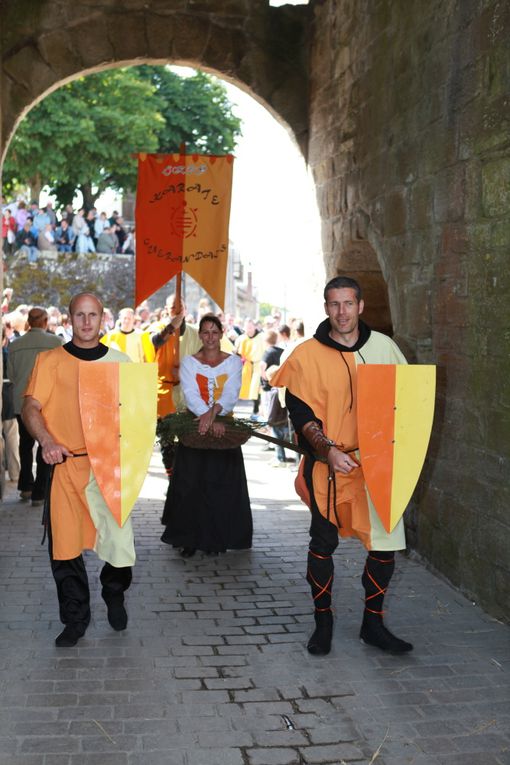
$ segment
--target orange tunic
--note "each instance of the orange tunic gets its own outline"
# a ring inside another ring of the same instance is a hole
[[[357,450],[358,445],[357,420],[357,365],[361,363],[398,364],[407,362],[392,339],[373,331],[361,350],[361,355],[356,352],[340,352],[314,339],[310,339],[297,346],[272,378],[271,383],[277,387],[286,386],[290,392],[306,403],[323,424],[324,433],[343,451]],[[387,533],[378,517],[365,485],[362,466],[345,475],[336,472],[336,509],[340,523],[339,534],[343,537],[358,537],[367,549],[396,550],[405,548],[405,537],[402,520],[395,528],[391,534]],[[315,500],[322,515],[328,518],[328,482],[329,466],[316,460],[313,469],[313,488]],[[306,488],[304,484],[302,460],[296,485],[296,489],[301,498],[306,502]],[[336,517],[331,508],[328,519],[336,525]],[[358,451],[354,455],[359,460]]]
[[[133,565],[135,559],[132,528],[129,519],[121,530],[105,505],[92,472],[88,456],[67,459],[55,467],[51,490],[51,521],[53,558],[57,560],[67,560],[78,557],[86,549],[95,549],[99,557],[115,566]],[[99,363],[103,361],[130,361],[126,355],[111,349],[101,360],[82,362],[61,347],[39,354],[24,395],[34,397],[42,406],[41,412],[47,429],[55,440],[77,455],[86,452],[85,440],[80,417],[78,376],[80,363]]]

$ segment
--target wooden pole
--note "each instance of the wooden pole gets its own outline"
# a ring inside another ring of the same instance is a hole
[[[174,302],[176,315],[180,313],[182,309],[182,271],[179,271],[176,276],[175,303]],[[180,326],[175,331],[176,342],[174,360],[177,373],[180,365]]]

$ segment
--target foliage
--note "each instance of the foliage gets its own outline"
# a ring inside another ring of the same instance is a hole
[[[156,434],[159,442],[163,447],[174,443],[177,438],[187,446],[198,448],[211,448],[216,449],[233,448],[241,445],[247,441],[254,431],[266,425],[268,423],[254,422],[245,418],[236,418],[228,416],[217,416],[215,421],[225,426],[225,434],[221,437],[216,437],[209,433],[201,436],[198,432],[198,419],[191,411],[186,410],[170,414],[160,419],[157,425]]]
[[[176,151],[184,142],[188,151],[222,154],[232,152],[240,130],[240,121],[233,116],[223,85],[210,76],[200,72],[191,77],[181,78],[165,67],[138,66],[127,69],[114,69],[80,78],[58,89],[33,108],[20,125],[9,148],[3,170],[4,191],[8,193],[21,183],[30,183],[32,195],[36,197],[44,185],[48,185],[62,206],[71,201],[76,190],[82,190],[86,206],[91,206],[99,194],[107,188],[132,192],[136,186],[136,162],[130,155],[141,151],[152,152]]]
[[[79,189],[90,193],[92,185],[96,186],[98,194],[108,187],[117,189],[134,188],[136,166],[129,154],[141,150],[154,151],[158,144],[157,131],[163,124],[163,118],[158,110],[159,102],[155,99],[153,86],[128,70],[116,69],[83,77],[62,87],[50,95],[34,108],[20,125],[9,149],[3,171],[4,181],[27,180],[35,187],[48,184],[61,203],[70,202],[70,190]]]
[[[241,120],[233,115],[223,83],[199,70],[191,77],[181,77],[165,67],[144,65],[135,68],[140,77],[151,82],[160,101],[160,111],[164,119],[164,127],[158,131],[159,143],[158,152],[177,152],[183,142],[188,153],[203,153],[217,155],[232,153],[241,130]]]

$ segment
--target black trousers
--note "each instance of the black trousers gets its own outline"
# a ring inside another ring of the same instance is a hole
[[[32,491],[32,500],[43,500],[45,495],[45,491],[49,467],[43,460],[41,447],[38,444],[36,455],[36,473],[35,482],[32,469],[33,461],[33,448],[36,441],[30,434],[24,425],[20,415],[16,415],[19,429],[19,439],[20,473],[18,483],[18,491]]]
[[[333,554],[339,543],[338,527],[321,514],[314,498],[312,476],[314,461],[309,458],[305,459],[304,478],[311,497],[311,518],[307,576],[316,611],[330,611],[334,572]],[[381,618],[384,597],[394,570],[394,552],[383,552],[371,551],[367,556],[362,582],[366,593],[366,609]]]
[[[52,553],[52,543],[51,526],[48,518],[48,529],[49,551],[52,572],[55,580],[59,605],[60,619],[64,625],[72,625],[84,633],[90,621],[90,593],[87,573],[82,556],[67,560],[54,560]],[[100,578],[102,586],[102,596],[107,604],[114,602],[123,602],[124,593],[130,586],[132,579],[132,567],[115,567],[106,561],[101,571]]]

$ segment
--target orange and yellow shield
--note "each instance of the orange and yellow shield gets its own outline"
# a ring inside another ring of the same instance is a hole
[[[367,488],[378,515],[388,533],[392,531],[403,514],[414,490],[424,463],[430,437],[434,412],[435,386],[435,367],[431,365],[367,365],[359,365],[357,370],[358,412],[358,432],[360,457]]]
[[[157,364],[147,364],[108,362],[94,363],[82,362],[79,367],[79,393],[81,418],[87,450],[93,472],[104,500],[121,528],[130,514],[145,478],[154,445],[156,422],[157,388]]]

